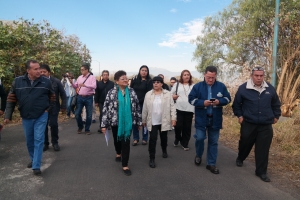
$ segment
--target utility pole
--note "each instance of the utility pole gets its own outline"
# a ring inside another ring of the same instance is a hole
[[[278,39],[278,34],[279,18],[280,0],[276,0],[275,16],[274,31],[273,51],[272,56],[272,84],[276,89],[276,81],[277,77],[276,73],[277,69],[277,57]]]

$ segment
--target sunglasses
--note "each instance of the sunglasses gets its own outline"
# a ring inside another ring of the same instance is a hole
[[[255,67],[251,70],[254,71],[264,71],[264,68],[262,67]]]
[[[153,84],[158,84],[162,82],[159,81],[153,81]]]

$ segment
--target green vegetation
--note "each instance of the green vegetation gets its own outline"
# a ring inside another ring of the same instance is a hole
[[[56,76],[60,78],[62,74],[68,71],[73,73],[75,76],[79,74],[79,67],[83,62],[90,63],[91,59],[90,53],[86,46],[80,42],[79,38],[75,35],[65,36],[62,32],[51,27],[51,25],[46,21],[35,23],[33,19],[29,20],[20,19],[19,21],[0,21],[0,77],[7,89],[15,76],[23,75],[26,71],[25,66],[25,62],[30,59],[34,59],[38,61],[49,65]]]

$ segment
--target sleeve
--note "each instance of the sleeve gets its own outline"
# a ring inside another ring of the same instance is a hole
[[[101,126],[102,128],[106,128],[106,127],[110,126],[110,122],[111,120],[108,113],[109,113],[109,105],[110,103],[108,102],[112,101],[110,99],[111,94],[111,90],[110,90],[107,95],[104,102],[102,111],[99,112],[102,112]]]
[[[180,83],[176,82],[173,86],[170,92],[172,96],[174,93],[175,95],[177,84],[178,84]]]
[[[99,103],[100,91],[99,93],[100,86],[99,88],[100,83],[96,81],[96,86],[94,98],[95,103],[99,104]]]
[[[218,99],[220,103],[219,105],[222,106],[224,106],[230,103],[231,102],[231,98],[230,94],[227,89],[225,85],[223,85],[223,91],[222,89],[223,97],[219,99]]]
[[[71,83],[73,87],[74,88],[78,88],[78,77],[77,79],[74,84],[74,81]]]
[[[7,98],[6,110],[5,111],[5,117],[3,118],[11,120],[12,119],[12,115],[16,104],[17,102],[17,98],[15,92],[15,79],[13,82]]]
[[[66,93],[62,84],[62,83],[58,81],[57,85],[58,83],[59,94],[62,101],[61,105],[61,109],[66,109],[67,101]]]
[[[188,96],[188,100],[190,104],[196,107],[204,107],[204,101],[206,101],[202,99],[198,99],[198,94],[199,92],[197,88],[198,88],[196,84],[192,89]]]
[[[142,125],[142,114],[139,101],[137,96],[134,90],[132,90],[132,92],[134,100],[136,107],[136,120],[137,120],[136,124],[140,126]]]
[[[1,110],[4,111],[5,111],[6,106],[7,96],[4,88],[3,85],[0,85],[0,90],[1,104]]]
[[[148,81],[147,88],[147,92],[153,89],[153,86],[152,79],[149,79]]]
[[[279,99],[278,94],[277,95],[276,91],[274,87],[274,91],[275,95],[272,98],[271,105],[275,118],[279,119],[279,118],[281,115],[281,103]]]
[[[143,103],[142,118],[142,123],[147,123],[148,109],[147,104],[148,106],[148,100],[149,102],[148,98],[149,100],[148,94],[148,92],[145,97],[144,104]]]
[[[240,117],[244,116],[243,115],[242,107],[243,103],[243,99],[241,93],[241,86],[239,87],[234,99],[232,106],[233,111],[235,116]]]
[[[176,121],[177,120],[176,109],[173,98],[172,99],[172,95],[170,92],[170,103],[171,107],[170,105],[171,111],[171,120],[175,120]]]

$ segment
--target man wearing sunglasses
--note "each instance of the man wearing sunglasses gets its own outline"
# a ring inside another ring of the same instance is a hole
[[[238,156],[236,160],[236,164],[238,167],[242,167],[244,161],[249,154],[254,144],[255,144],[255,149],[256,175],[266,182],[270,182],[270,178],[266,175],[267,171],[269,151],[272,140],[273,134],[272,124],[276,124],[281,114],[280,108],[281,104],[279,98],[274,87],[270,84],[264,81],[265,72],[263,67],[256,67],[252,69],[251,78],[245,83],[240,86],[237,92],[232,106],[234,114],[238,117],[238,120],[241,125],[240,134],[239,149]]]

